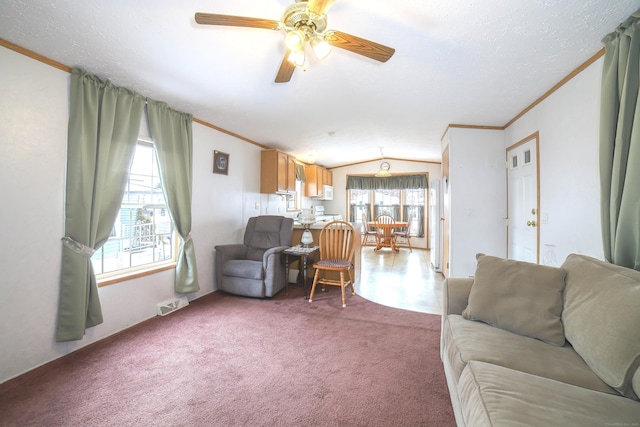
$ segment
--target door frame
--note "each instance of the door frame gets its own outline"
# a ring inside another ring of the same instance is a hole
[[[507,214],[506,250],[507,258],[510,256],[509,251],[510,224],[509,199],[509,151],[514,149],[535,139],[535,143],[536,193],[536,232],[536,263],[540,264],[540,179],[540,154],[539,131],[535,132],[506,148],[505,153],[506,163],[506,178],[507,192],[506,196],[507,204],[506,208]]]
[[[442,196],[442,229],[443,239],[441,267],[442,273],[445,278],[450,277],[449,261],[450,263],[450,252],[449,248],[450,244],[450,235],[449,231],[450,217],[450,205],[449,182],[450,161],[449,154],[449,145],[447,145],[443,151],[441,167],[442,171],[442,182],[441,186]]]

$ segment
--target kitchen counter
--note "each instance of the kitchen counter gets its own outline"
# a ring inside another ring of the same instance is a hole
[[[322,215],[316,215],[316,222],[311,225],[309,229],[320,229],[328,222],[335,220],[342,220],[342,215],[338,214],[326,214]],[[296,220],[298,219],[294,218],[294,228],[299,229],[305,228]]]
[[[310,229],[315,230],[319,230],[323,228],[326,223],[327,222],[315,222],[309,226]],[[293,228],[295,229],[299,229],[301,230],[305,228],[302,224],[299,223],[294,221],[294,225]]]

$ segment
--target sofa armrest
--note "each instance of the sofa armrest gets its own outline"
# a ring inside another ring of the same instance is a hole
[[[265,271],[265,279],[264,283],[265,287],[265,295],[270,297],[275,295],[278,291],[286,286],[285,269],[284,263],[282,261],[282,252],[290,247],[288,246],[279,246],[270,248],[263,254],[263,267]]]
[[[267,266],[270,261],[270,257],[272,257],[275,255],[279,256],[283,251],[290,248],[290,246],[276,246],[278,247],[273,247],[268,249],[264,252],[263,259],[263,264],[266,269],[268,267]]]
[[[215,246],[215,270],[216,288],[220,289],[222,282],[222,276],[223,266],[228,260],[239,259],[244,259],[246,255],[246,246],[243,244],[228,244],[226,245],[219,245]]]
[[[444,281],[443,288],[443,316],[450,314],[461,314],[467,306],[469,296],[474,279],[472,278],[448,278]]]

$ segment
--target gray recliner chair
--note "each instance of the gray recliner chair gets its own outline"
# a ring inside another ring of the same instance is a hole
[[[274,296],[277,292],[284,288],[286,284],[284,263],[281,259],[281,252],[291,246],[293,227],[293,219],[280,216],[265,215],[249,218],[242,244],[215,245],[215,276],[218,290],[238,295],[261,298]]]

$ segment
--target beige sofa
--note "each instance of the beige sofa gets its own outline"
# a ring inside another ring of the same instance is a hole
[[[503,259],[479,254],[477,270],[473,279],[450,278],[445,281],[441,341],[441,353],[457,424],[461,426],[640,426],[640,272],[624,268],[582,255],[570,255],[561,267],[557,268]]]

